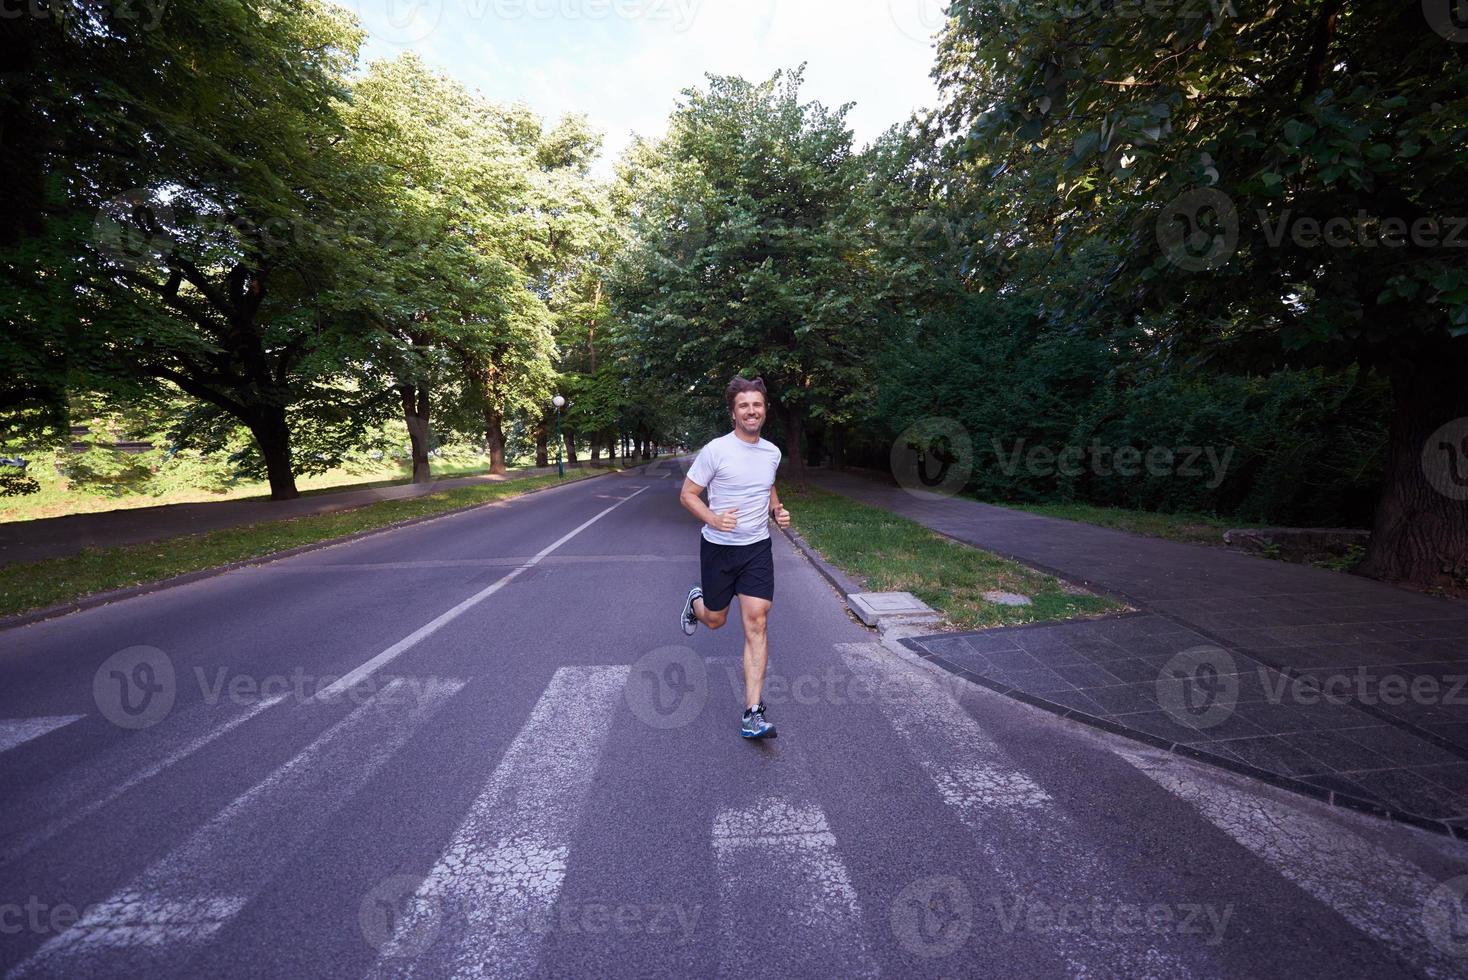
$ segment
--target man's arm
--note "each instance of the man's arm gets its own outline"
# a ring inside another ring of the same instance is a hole
[[[780,504],[776,488],[772,485],[770,492],[770,514],[780,528],[787,528],[790,524],[790,516],[788,511]]]
[[[705,488],[686,477],[680,495],[680,503],[702,522],[720,531],[733,531],[737,525],[737,510],[732,508],[722,514],[715,513],[701,498]]]

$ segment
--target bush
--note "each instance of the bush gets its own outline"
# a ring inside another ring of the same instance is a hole
[[[859,427],[862,437],[848,439],[848,460],[886,470],[891,442],[905,427],[925,417],[950,417],[965,427],[973,441],[975,466],[967,491],[982,499],[1015,502],[1077,502],[1157,511],[1213,514],[1233,520],[1307,526],[1368,526],[1381,478],[1390,397],[1383,379],[1357,371],[1291,370],[1248,376],[1173,365],[1155,356],[1142,329],[1059,329],[1004,300],[970,295],[920,327],[897,327],[881,360],[878,417]]]

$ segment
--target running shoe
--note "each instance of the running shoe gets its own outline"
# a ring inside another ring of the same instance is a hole
[[[744,738],[755,738],[774,737],[777,733],[774,725],[766,720],[763,715],[765,707],[762,702],[752,708],[746,709],[743,716],[741,734]]]
[[[687,635],[693,635],[699,622],[694,612],[693,606],[695,599],[701,598],[703,594],[700,586],[695,585],[689,591],[684,605],[680,614],[680,624],[683,632]]]

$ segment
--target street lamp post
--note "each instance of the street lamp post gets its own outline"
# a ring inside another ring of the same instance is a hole
[[[561,429],[561,410],[566,402],[564,397],[558,394],[552,398],[552,403],[556,410],[556,434],[558,477],[564,479],[564,468],[562,456],[563,448]]]

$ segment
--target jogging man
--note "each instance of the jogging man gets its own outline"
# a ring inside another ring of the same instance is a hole
[[[790,515],[780,504],[774,485],[782,451],[759,435],[767,413],[767,393],[762,379],[749,380],[736,376],[725,390],[726,405],[731,414],[734,430],[705,444],[691,466],[679,497],[683,506],[704,522],[701,543],[701,583],[689,590],[679,618],[684,632],[691,636],[700,622],[712,630],[725,624],[731,599],[738,594],[745,638],[743,654],[746,700],[740,733],[747,738],[773,737],[776,728],[766,720],[761,694],[768,656],[766,624],[774,593],[774,574],[769,526],[772,517],[781,528],[790,526]],[[707,488],[708,504],[700,498]]]

